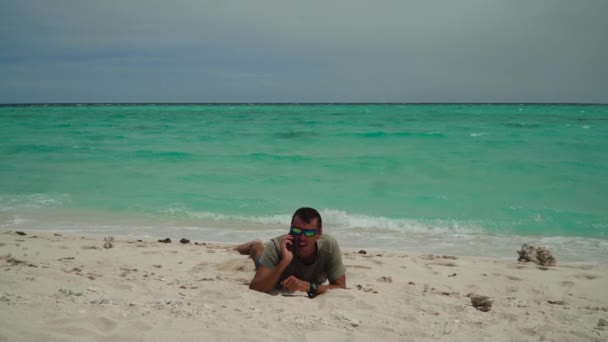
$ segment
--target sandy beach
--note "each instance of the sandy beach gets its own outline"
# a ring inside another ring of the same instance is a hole
[[[8,231],[0,231],[0,341],[86,341],[117,340],[140,341],[185,341],[194,340],[217,341],[317,341],[321,340],[358,341],[380,340],[387,341],[604,341],[608,340],[608,297],[608,265],[593,263],[559,263],[554,267],[518,263],[515,250],[513,260],[437,255],[425,255],[377,250],[343,250],[343,260],[347,268],[347,290],[334,290],[311,300],[303,293],[260,293],[249,290],[247,286],[254,273],[253,263],[233,250],[233,245],[193,241],[183,245],[173,236],[170,243],[115,236],[111,248],[104,248],[104,236],[28,231],[23,235]],[[485,312],[473,307],[471,296],[489,296],[492,306]]]

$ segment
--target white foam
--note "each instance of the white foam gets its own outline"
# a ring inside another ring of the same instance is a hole
[[[485,133],[471,133],[470,136],[473,137],[477,137],[482,136],[487,134]]]
[[[254,216],[228,215],[210,212],[190,212],[186,211],[185,213],[190,217],[215,221],[236,221],[257,223],[267,225],[289,225],[291,220],[291,216],[289,215]]]
[[[411,252],[514,258],[516,250],[525,242],[548,246],[561,261],[595,261],[608,262],[608,239],[558,236],[554,237],[530,236],[518,236],[488,233],[481,223],[451,220],[421,220],[392,218],[354,214],[335,209],[321,209],[325,232],[337,238],[344,247],[359,248],[375,248]],[[82,210],[38,209],[15,212],[5,211],[0,213],[4,218],[1,225],[3,229],[29,229],[93,233],[112,233],[118,235],[165,237],[177,238],[184,237],[201,240],[234,243],[254,239],[268,239],[285,233],[290,223],[291,213],[261,216],[234,216],[208,212],[191,212],[177,205],[163,212],[169,216],[142,214],[137,215],[102,212],[86,212]]]
[[[341,210],[333,209],[321,209],[320,213],[323,219],[324,227],[328,227],[340,229],[354,229],[358,231],[368,231],[379,232],[396,231],[414,233],[480,233],[484,231],[482,227],[477,224],[472,222],[468,222],[444,220],[431,220],[424,222],[419,220],[409,219],[401,219],[389,218],[381,216],[369,216],[349,213]],[[252,216],[226,215],[210,212],[186,212],[191,217],[218,222],[225,221],[240,222],[240,224],[252,223],[265,225],[282,226],[286,227],[291,223],[291,214],[281,214],[265,216]],[[173,208],[172,213],[178,212]]]
[[[8,214],[1,211],[0,212],[0,227],[10,227],[16,225],[21,225],[27,223],[28,221],[27,219],[14,215]]]
[[[504,258],[515,260],[517,256],[516,251],[520,248],[522,243],[530,243],[534,245],[548,247],[560,262],[608,262],[608,240],[588,238],[557,236],[553,237],[513,236],[488,234],[434,233],[418,233],[394,231],[389,232],[325,227],[324,232],[333,236],[346,248],[374,248],[392,251],[422,253],[447,254],[463,256],[490,257]],[[212,227],[168,225],[164,226],[136,226],[101,224],[84,225],[80,224],[66,225],[46,224],[45,228],[29,226],[18,229],[32,229],[63,232],[125,235],[152,238],[181,238],[228,243],[236,243],[256,239],[268,240],[287,232],[287,227],[264,226],[258,229],[248,229],[244,227]]]
[[[479,233],[483,231],[483,228],[474,223],[454,221],[436,220],[423,221],[411,219],[401,219],[389,218],[381,216],[371,216],[351,214],[341,210],[331,209],[322,209],[321,213],[325,225],[332,226],[332,227],[365,230],[370,230],[376,232],[380,230],[399,231],[403,232],[418,233],[428,232],[429,233]]]
[[[59,207],[70,203],[71,199],[69,194],[59,193],[37,193],[33,194],[24,195],[10,194],[0,194],[0,209],[7,210],[14,210],[20,208],[40,208]]]

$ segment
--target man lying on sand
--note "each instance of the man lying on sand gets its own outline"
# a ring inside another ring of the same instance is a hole
[[[318,211],[312,208],[303,207],[297,210],[292,217],[290,230],[289,234],[273,238],[265,247],[260,240],[249,241],[235,248],[241,255],[249,255],[256,265],[256,272],[250,284],[249,288],[256,291],[265,292],[281,287],[289,291],[298,291],[307,292],[308,296],[312,298],[333,288],[346,288],[346,269],[342,261],[340,249],[337,242],[333,237],[322,234],[322,219]],[[328,279],[330,285],[321,285]]]

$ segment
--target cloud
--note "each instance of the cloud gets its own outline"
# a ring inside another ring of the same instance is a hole
[[[608,102],[608,71],[604,61],[608,59],[608,25],[602,16],[608,8],[606,1],[485,1],[479,0],[447,1],[317,1],[299,2],[277,1],[83,1],[0,1],[0,75],[0,102],[113,101],[117,102],[212,101],[260,102],[264,101],[427,102],[497,101],[532,102]]]

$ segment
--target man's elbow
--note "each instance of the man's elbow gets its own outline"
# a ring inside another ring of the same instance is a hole
[[[257,284],[253,282],[252,281],[249,285],[249,289],[252,290],[264,293],[268,292],[271,289],[265,289]]]
[[[344,274],[343,276],[333,281],[330,281],[330,286],[331,284],[332,288],[337,288],[346,289],[346,278]]]
[[[256,285],[252,282],[249,284],[249,288],[250,290],[259,291]]]

